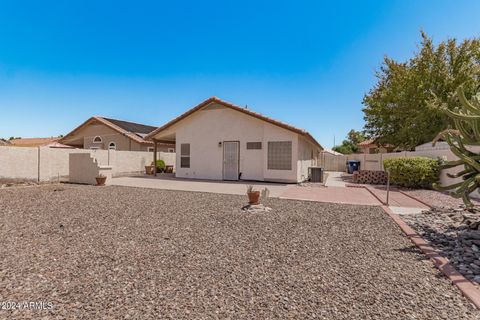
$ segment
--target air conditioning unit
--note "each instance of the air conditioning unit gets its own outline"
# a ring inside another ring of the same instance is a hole
[[[315,182],[319,183],[323,182],[323,168],[321,167],[309,167],[309,172],[310,182]]]

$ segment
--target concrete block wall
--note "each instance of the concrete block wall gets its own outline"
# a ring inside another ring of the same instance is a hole
[[[77,154],[84,153],[89,154],[92,158],[96,159],[99,165],[108,166],[113,166],[112,172],[113,176],[120,176],[136,174],[144,172],[144,166],[150,164],[153,160],[153,152],[148,152],[105,150],[69,149],[61,149],[44,147],[36,148],[9,147],[3,146],[0,149],[0,180],[12,180],[44,182],[49,181],[68,181],[69,173],[69,156],[73,153]],[[175,153],[159,152],[158,159],[164,160],[166,164],[175,166]]]

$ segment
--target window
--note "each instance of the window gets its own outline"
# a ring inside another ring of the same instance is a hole
[[[181,155],[180,153],[181,159],[181,168],[190,168],[190,144],[181,144]]]
[[[257,150],[262,149],[262,142],[247,142],[246,145],[247,150]]]
[[[93,140],[94,143],[101,143],[102,142],[102,138],[99,136],[95,136]]]
[[[116,146],[115,142],[110,142],[108,148],[108,149],[112,150],[116,150]]]
[[[148,147],[147,151],[150,152],[154,152],[154,147]]]
[[[168,148],[168,152],[170,153],[174,153],[175,151],[175,149],[173,148]]]
[[[275,141],[273,142],[268,142],[267,169],[272,170],[292,170],[292,141]]]

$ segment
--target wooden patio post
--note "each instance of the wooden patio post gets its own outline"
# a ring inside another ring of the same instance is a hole
[[[154,176],[157,176],[156,161],[157,163],[157,151],[158,147],[157,144],[157,140],[153,139],[154,147],[154,165],[153,163],[154,167]]]

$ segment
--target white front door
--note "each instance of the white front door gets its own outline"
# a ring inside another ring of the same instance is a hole
[[[228,141],[223,143],[223,180],[238,180],[239,172],[239,141]]]

